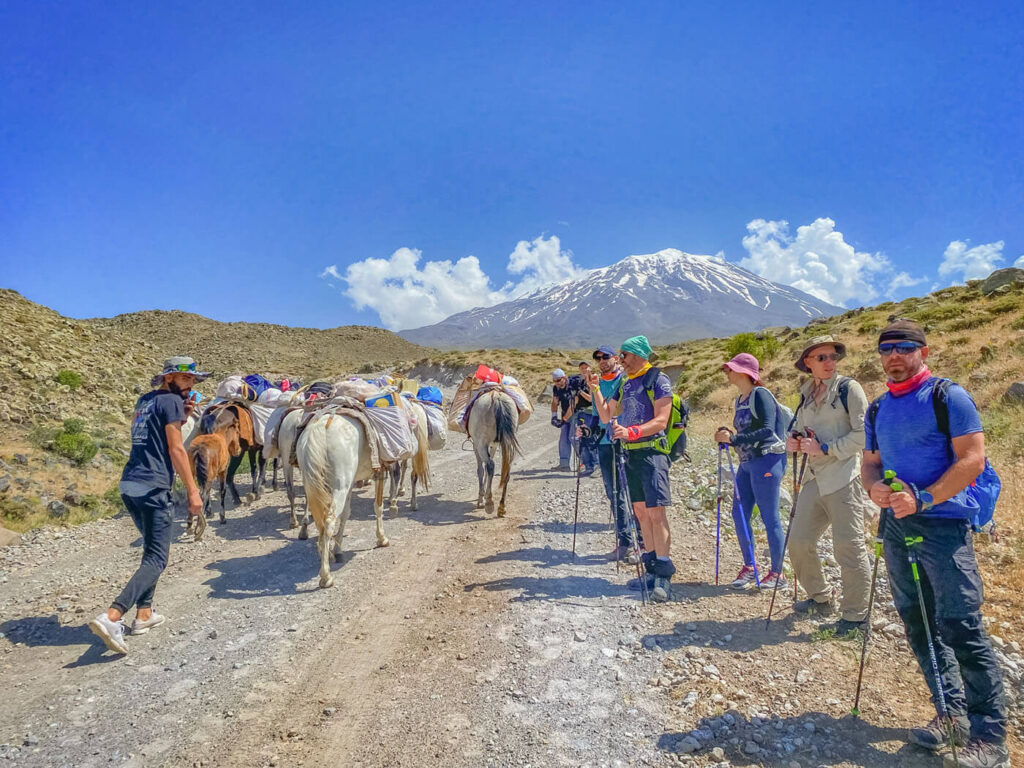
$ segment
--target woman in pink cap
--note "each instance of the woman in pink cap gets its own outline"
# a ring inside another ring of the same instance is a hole
[[[744,590],[755,582],[754,547],[750,537],[752,512],[756,503],[767,534],[771,559],[768,575],[761,575],[760,586],[772,589],[777,579],[781,589],[786,583],[782,570],[784,551],[784,532],[779,513],[779,494],[786,467],[785,438],[775,433],[777,403],[771,392],[761,385],[758,360],[752,354],[742,353],[722,365],[729,382],[740,391],[735,403],[734,432],[724,427],[716,431],[715,440],[720,444],[730,444],[736,449],[739,459],[734,485],[733,516],[744,564],[731,587]]]

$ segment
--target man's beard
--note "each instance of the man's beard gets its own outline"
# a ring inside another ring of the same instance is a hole
[[[184,399],[188,394],[191,388],[184,390],[176,384],[173,380],[169,380],[167,384],[168,390]]]

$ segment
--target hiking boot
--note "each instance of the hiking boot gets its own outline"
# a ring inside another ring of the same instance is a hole
[[[867,620],[863,620],[858,622],[841,619],[826,628],[834,630],[834,637],[839,638],[844,637],[850,633],[855,631],[866,632],[868,628]]]
[[[653,589],[655,585],[655,581],[656,577],[651,573],[646,573],[643,578],[643,582],[641,579],[637,578],[630,579],[627,583],[628,588],[635,591],[641,591],[644,587],[645,584],[648,591]]]
[[[668,602],[671,598],[671,582],[670,577],[657,576],[654,580],[653,588],[650,592],[650,600],[653,602]]]
[[[667,578],[671,578],[674,574],[676,570],[671,560],[669,559],[662,560],[655,558],[648,568],[649,572],[653,573],[657,576]]]
[[[755,571],[753,567],[744,565],[740,570],[736,578],[730,585],[733,589],[743,590],[748,588],[751,584],[755,583]]]
[[[152,628],[163,624],[166,620],[164,616],[153,612],[150,619],[145,621],[140,621],[138,618],[134,619],[131,625],[131,635],[140,635],[146,633]]]
[[[581,478],[585,477],[589,477],[593,475],[595,471],[595,468],[591,467],[589,468],[581,468],[579,475]]]
[[[833,614],[835,609],[834,605],[831,601],[823,602],[818,602],[810,598],[796,602],[793,607],[793,611],[798,614],[827,616]]]
[[[656,554],[652,551],[650,552],[642,552],[640,559],[640,561],[644,568],[645,572],[651,573],[653,568],[653,564],[656,559]]]
[[[1006,745],[971,738],[962,750],[958,751],[956,761],[951,752],[943,755],[943,768],[955,768],[958,764],[959,768],[1010,768],[1010,756]]]
[[[785,589],[788,583],[783,573],[777,573],[773,571],[769,571],[769,573],[760,580],[760,589],[774,590],[776,586],[776,580],[778,583],[778,588],[780,591]]]
[[[88,623],[90,630],[100,638],[109,650],[122,655],[127,654],[129,649],[124,640],[124,624],[122,620],[112,621],[108,618],[107,614],[103,613]]]
[[[926,726],[919,728],[911,728],[908,733],[909,742],[929,751],[936,752],[948,745],[948,734],[945,722],[940,716],[935,716]],[[954,718],[954,740],[957,746],[962,747],[967,745],[970,732],[970,726],[967,718]],[[982,766],[988,765],[981,762]],[[961,759],[961,765],[965,765]],[[992,762],[993,766],[998,764]]]
[[[635,565],[640,562],[640,558],[633,549],[632,547],[625,547],[626,551],[622,558],[623,562],[629,565]]]

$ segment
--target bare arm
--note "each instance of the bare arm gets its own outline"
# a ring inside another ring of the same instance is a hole
[[[641,438],[656,434],[657,432],[666,430],[671,413],[672,405],[672,397],[658,399],[654,403],[654,415],[652,419],[639,426]],[[612,435],[617,439],[627,439],[627,428],[617,424]]]
[[[956,460],[937,481],[926,489],[933,495],[935,505],[951,498],[964,489],[980,475],[985,466],[985,441],[983,432],[976,432],[951,439]]]
[[[190,518],[202,512],[202,501],[197,486],[193,477],[188,456],[183,444],[180,422],[165,425],[165,433],[172,465],[185,486],[188,497],[189,514]]]

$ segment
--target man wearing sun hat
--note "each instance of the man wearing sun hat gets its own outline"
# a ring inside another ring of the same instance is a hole
[[[970,518],[980,505],[972,489],[986,467],[984,434],[978,410],[969,394],[960,386],[933,376],[926,363],[929,353],[924,330],[915,321],[895,320],[880,333],[878,347],[881,364],[888,377],[886,392],[868,408],[861,478],[873,501],[882,509],[885,562],[895,605],[905,626],[907,639],[929,686],[937,716],[924,727],[911,729],[909,741],[931,751],[940,751],[949,737],[940,706],[940,695],[951,718],[954,739],[963,747],[955,760],[950,752],[943,757],[944,768],[1010,768],[1010,757],[1005,743],[1007,715],[1002,671],[982,619],[983,587],[973,546]],[[937,690],[930,651],[934,650],[943,692]],[[939,393],[944,390],[945,429],[939,426]],[[930,650],[922,613],[926,611],[933,642]],[[908,559],[911,546],[917,559],[912,566]],[[897,474],[891,481],[883,476],[887,469]],[[890,487],[898,481],[901,490]]]
[[[603,422],[620,413],[611,438],[622,441],[627,461],[628,493],[646,545],[651,550],[644,554],[643,559],[647,572],[644,576],[651,586],[651,601],[662,602],[671,599],[671,578],[675,571],[670,555],[671,538],[666,510],[671,503],[668,455],[657,448],[659,441],[664,441],[672,407],[672,390],[670,380],[661,372],[649,385],[645,385],[646,374],[651,368],[652,350],[646,336],[634,336],[622,342],[620,357],[627,377],[621,390],[606,400],[598,390],[591,390]]]
[[[840,637],[855,629],[865,631],[871,575],[864,534],[865,514],[869,509],[860,480],[860,463],[864,445],[864,419],[868,402],[861,384],[837,373],[837,363],[846,356],[846,346],[828,334],[808,340],[795,362],[795,367],[810,377],[802,384],[793,430],[801,436],[788,435],[786,446],[788,452],[806,454],[807,470],[797,503],[790,538],[789,553],[796,580],[808,597],[794,605],[796,613],[827,615],[833,612],[832,589],[826,581],[817,549],[818,539],[831,525],[835,558],[841,570],[842,596],[839,607],[841,619],[833,626]]]
[[[208,373],[200,372],[191,356],[175,356],[166,360],[162,369],[151,381],[152,391],[141,396],[136,403],[131,429],[132,446],[119,488],[126,507],[143,539],[142,560],[136,572],[108,610],[89,622],[89,627],[111,651],[127,654],[123,617],[133,606],[138,610],[131,629],[132,634],[142,634],[164,622],[164,617],[153,612],[152,607],[156,584],[168,561],[173,522],[172,484],[176,471],[186,487],[190,518],[202,513],[203,506],[182,440],[181,426],[195,405],[189,397],[193,384],[208,377]]]
[[[566,472],[570,469],[573,447],[573,431],[572,416],[580,385],[578,378],[574,382],[561,368],[557,368],[552,371],[552,410],[551,424],[560,430],[558,446],[559,463],[554,469]]]

